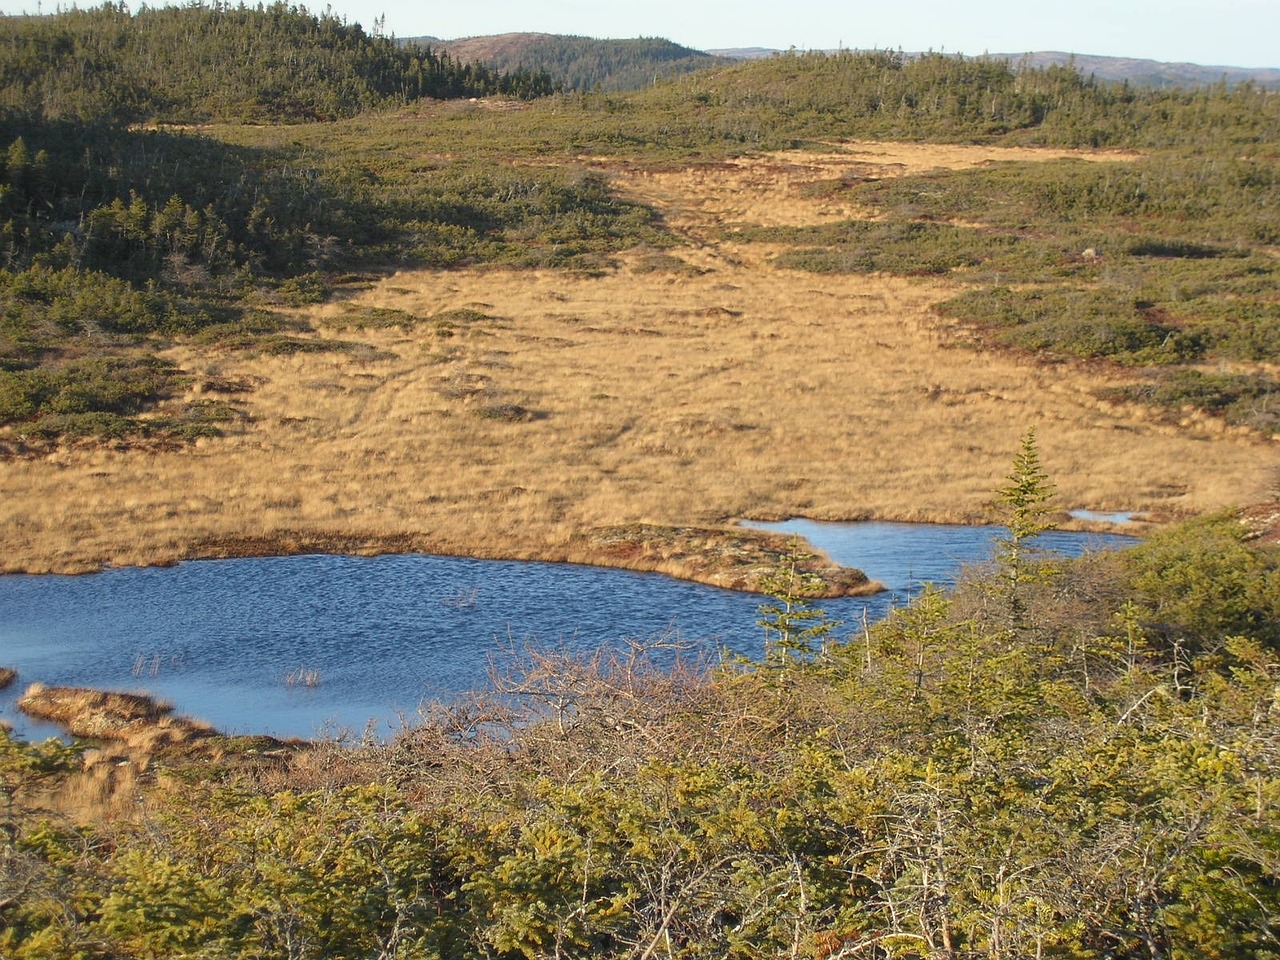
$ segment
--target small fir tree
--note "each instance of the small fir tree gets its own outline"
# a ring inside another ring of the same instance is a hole
[[[1022,628],[1025,611],[1022,587],[1029,583],[1042,581],[1052,572],[1035,551],[1034,541],[1036,537],[1055,528],[1050,505],[1056,490],[1041,466],[1034,426],[1023,437],[1006,485],[996,490],[996,501],[1003,509],[1007,535],[998,539],[996,557],[1005,591],[1010,629],[1016,633]]]
[[[778,570],[761,578],[761,589],[772,599],[758,607],[760,618],[757,622],[765,631],[764,665],[782,666],[793,660],[808,659],[823,649],[830,634],[840,624],[827,618],[824,610],[811,605],[810,601],[822,591],[824,584],[821,577],[803,568],[810,555],[803,553],[793,544],[791,549],[780,557]]]

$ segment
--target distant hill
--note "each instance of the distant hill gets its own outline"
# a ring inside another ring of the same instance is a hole
[[[1230,86],[1248,81],[1269,88],[1280,89],[1280,69],[1198,65],[1190,63],[1171,63],[1141,59],[1080,55],[1052,51],[1017,55],[999,55],[1015,63],[1025,62],[1030,66],[1038,68],[1072,63],[1081,74],[1109,81],[1127,81],[1133,85],[1158,88],[1177,87],[1197,87],[1215,84],[1225,79]]]
[[[652,84],[655,80],[731,63],[731,59],[716,57],[660,38],[604,39],[536,33],[510,33],[444,41],[430,37],[405,38],[401,43],[429,47],[458,61],[482,63],[502,73],[523,71],[535,74],[545,72],[565,90],[618,92],[638,89]]]
[[[1198,87],[1213,85],[1225,79],[1230,86],[1250,81],[1265,88],[1280,89],[1280,69],[1201,65],[1189,63],[1172,63],[1143,59],[1073,54],[1055,51],[1043,51],[1021,54],[987,54],[992,59],[1007,60],[1016,65],[1025,64],[1033,68],[1072,65],[1084,76],[1093,76],[1101,81],[1128,82],[1132,85],[1151,88]],[[759,47],[718,49],[707,51],[711,55],[734,60],[753,60],[781,54],[786,51]]]

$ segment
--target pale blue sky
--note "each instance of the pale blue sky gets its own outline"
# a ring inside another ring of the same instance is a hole
[[[473,0],[314,0],[306,5],[317,12],[329,5],[334,13],[372,29],[375,18],[385,13],[387,31],[400,36],[434,35],[445,39],[519,31],[529,31],[617,38],[657,35],[698,49],[755,46],[778,48],[821,49],[838,47],[942,50],[970,55],[1048,50],[1228,66],[1280,67],[1280,0],[935,0],[917,0],[911,3],[877,0],[738,0],[729,3],[688,0]],[[0,0],[0,12],[35,12],[37,0]],[[57,0],[41,0],[45,13],[55,8]]]

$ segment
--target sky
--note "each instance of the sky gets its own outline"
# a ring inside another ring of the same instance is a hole
[[[385,31],[402,37],[430,35],[445,39],[528,31],[606,38],[661,37],[698,49],[749,47],[813,49],[859,48],[944,51],[974,56],[986,53],[1016,54],[1044,50],[1224,66],[1280,68],[1280,0],[918,0],[908,3],[885,0],[651,0],[475,0],[312,0],[303,4],[317,13],[329,6],[333,13],[372,31],[375,19],[385,14]],[[0,0],[0,13],[51,12],[59,0]]]

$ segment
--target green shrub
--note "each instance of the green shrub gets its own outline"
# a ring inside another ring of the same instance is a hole
[[[1111,291],[1059,288],[1015,291],[1005,286],[966,293],[938,305],[939,313],[974,325],[994,342],[1024,349],[1082,358],[1104,358],[1131,365],[1159,364],[1184,362],[1197,358],[1205,351],[1201,339],[1163,321],[1161,314],[1144,305],[1123,301]]]
[[[1216,648],[1227,636],[1245,636],[1280,650],[1280,558],[1274,552],[1247,544],[1245,529],[1234,515],[1216,514],[1193,520],[1155,536],[1123,554],[1125,584],[1134,592],[1145,627],[1167,644],[1181,643],[1197,650]]]
[[[1165,410],[1175,419],[1191,409],[1220,417],[1230,424],[1244,426],[1268,435],[1280,434],[1280,382],[1268,375],[1254,374],[1208,373],[1195,369],[1176,369],[1149,373],[1139,384],[1099,392],[1104,399],[1143,403]]]
[[[66,414],[57,414],[40,417],[28,432],[33,435],[46,439],[66,438],[71,439],[79,438],[122,439],[140,432],[141,426],[133,419],[109,412],[95,411]]]

